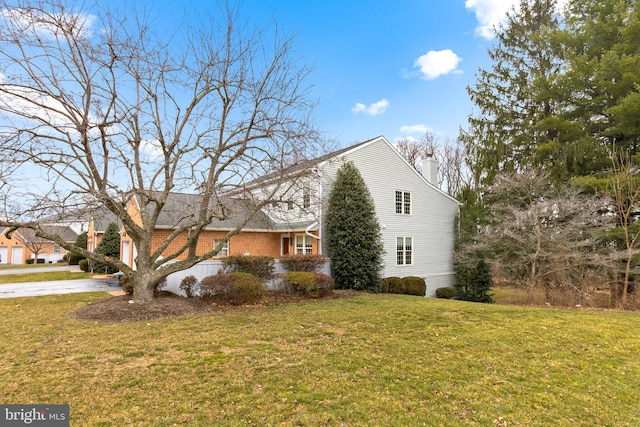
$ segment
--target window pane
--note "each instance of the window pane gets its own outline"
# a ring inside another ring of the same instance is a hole
[[[398,236],[397,241],[397,265],[403,265],[404,263],[404,238]]]
[[[402,192],[398,191],[396,191],[395,194],[395,209],[396,213],[401,214],[402,212]]]
[[[228,241],[227,241],[219,252],[214,256],[217,257],[221,257],[219,258],[227,257],[228,255]],[[222,241],[222,239],[218,240],[214,240],[214,248],[218,246]]]
[[[404,214],[411,214],[411,193],[407,192],[405,192],[404,195]]]

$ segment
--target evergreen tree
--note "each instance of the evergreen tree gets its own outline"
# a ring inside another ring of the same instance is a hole
[[[461,139],[472,159],[469,163],[477,185],[490,185],[498,171],[516,171],[533,165],[540,166],[556,167],[558,162],[557,149],[555,145],[557,129],[545,120],[556,112],[557,104],[548,78],[559,72],[561,63],[549,36],[558,26],[555,0],[521,0],[519,11],[510,13],[507,22],[497,33],[497,44],[488,52],[493,64],[489,70],[481,69],[475,84],[466,88],[478,112],[468,118],[468,130],[461,132]]]
[[[328,248],[328,253],[331,259],[331,270],[337,289],[355,289],[379,292],[381,288],[381,275],[384,250],[382,240],[380,227],[376,215],[374,202],[365,183],[356,166],[352,162],[347,162],[338,170],[336,180],[330,193],[326,224],[326,236]]]
[[[74,245],[83,249],[87,249],[87,241],[88,239],[87,232],[83,232],[78,235]],[[84,259],[83,255],[73,252],[69,252],[67,257],[68,265],[78,265],[80,260]]]
[[[100,242],[94,252],[109,257],[116,259],[119,259],[120,255],[120,237],[117,224],[112,222],[108,226]],[[103,273],[110,274],[119,271],[115,268],[93,260],[91,262],[91,270],[95,273]]]

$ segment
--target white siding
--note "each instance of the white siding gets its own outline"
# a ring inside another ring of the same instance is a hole
[[[427,296],[434,296],[436,287],[452,286],[454,277],[452,263],[454,240],[454,224],[458,209],[457,202],[430,184],[401,157],[396,150],[381,137],[373,141],[344,154],[344,158],[354,162],[363,177],[374,200],[377,215],[382,229],[385,252],[385,277],[396,276],[400,277],[417,276],[425,278],[427,285]],[[396,266],[396,237],[413,237],[413,266]],[[395,191],[411,192],[411,215],[395,214]],[[324,184],[327,197],[341,160],[325,163],[324,170],[330,178]]]

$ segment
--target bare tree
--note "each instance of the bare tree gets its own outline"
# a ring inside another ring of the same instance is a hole
[[[594,286],[592,279],[606,274],[603,270],[607,265],[597,253],[600,235],[610,224],[611,218],[601,213],[608,202],[592,195],[581,194],[579,189],[551,184],[547,174],[531,171],[518,174],[497,174],[495,182],[486,195],[490,208],[490,225],[483,230],[479,237],[483,251],[493,262],[494,276],[501,276],[503,280],[526,287],[532,299],[536,290],[543,289],[548,298],[551,290],[570,290],[581,298],[589,292],[586,286]]]
[[[628,156],[611,154],[612,174],[608,181],[607,190],[612,199],[617,223],[616,231],[620,231],[624,254],[623,258],[624,264],[624,277],[621,290],[616,285],[612,290],[613,301],[617,301],[620,295],[623,308],[627,305],[630,283],[634,265],[634,258],[640,247],[640,228],[638,206],[640,202],[640,179],[637,168]]]
[[[470,174],[466,164],[466,159],[464,146],[458,140],[452,141],[447,138],[441,141],[434,132],[428,131],[418,140],[411,138],[405,138],[399,139],[396,143],[396,147],[410,165],[422,173],[424,161],[432,158],[436,160],[438,164],[438,169],[437,186],[453,197],[457,197],[462,189],[470,183]]]
[[[36,235],[52,240],[67,249],[118,268],[134,281],[134,300],[151,300],[154,286],[169,274],[187,268],[216,254],[222,244],[206,253],[196,254],[196,245],[203,230],[214,219],[226,219],[237,204],[229,197],[252,199],[243,184],[265,173],[285,177],[287,166],[303,161],[311,150],[317,149],[318,136],[310,120],[314,102],[309,99],[308,70],[295,55],[293,40],[280,34],[277,27],[254,31],[240,21],[237,11],[222,6],[219,14],[188,23],[177,22],[176,28],[153,28],[154,17],[136,13],[132,8],[118,9],[115,2],[72,3],[61,0],[0,0],[0,158],[15,159],[22,169],[22,176],[38,177],[39,193],[23,190],[14,181],[12,190],[15,200],[25,200],[21,209],[11,212],[12,221],[3,221],[2,226],[34,228]],[[118,260],[89,252],[39,228],[37,218],[56,212],[94,208],[102,205],[118,217],[137,248],[136,270]],[[200,192],[191,205],[172,213],[175,223],[166,241],[153,250],[152,235],[172,192]],[[226,238],[238,233],[279,188],[275,184],[270,193],[243,205],[235,215],[239,219]],[[140,215],[135,218],[127,208],[133,199],[138,204]],[[168,256],[161,254],[169,248],[177,248]]]

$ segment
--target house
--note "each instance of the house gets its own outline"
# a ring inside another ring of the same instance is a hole
[[[13,231],[10,236],[7,236],[8,228],[4,228],[0,233],[0,263],[7,264],[25,264],[28,259],[35,259],[37,252],[37,258],[44,260],[45,263],[55,263],[62,260],[67,251],[56,243],[36,236],[34,230],[25,228],[20,228]],[[62,225],[43,225],[42,227],[45,232],[60,235],[67,243],[74,243],[77,237],[77,235],[71,227]]]
[[[87,250],[92,252],[96,249],[110,223],[115,223],[120,229],[122,226],[122,221],[113,213],[102,206],[91,211],[89,215],[89,219],[87,227]]]
[[[453,267],[454,227],[459,208],[458,202],[435,186],[435,169],[429,159],[425,165],[425,176],[412,167],[386,139],[381,136],[309,161],[305,161],[286,169],[290,180],[283,183],[280,175],[265,176],[248,183],[246,187],[256,201],[276,193],[278,202],[266,204],[238,234],[232,237],[218,257],[237,254],[268,255],[277,258],[290,254],[327,254],[323,226],[328,196],[337,173],[343,162],[350,161],[358,168],[372,196],[381,228],[385,252],[383,276],[419,276],[427,281],[427,295],[434,295],[437,287],[452,286],[454,278]],[[158,221],[153,246],[157,248],[200,196],[173,193]],[[234,199],[224,220],[214,220],[200,237],[197,252],[203,253],[219,243],[228,231],[234,228],[249,203],[246,199]],[[121,243],[122,259],[129,265],[134,265],[135,247],[124,231]],[[170,253],[185,241],[178,239],[165,252]],[[130,205],[130,213],[137,215],[134,199]]]

